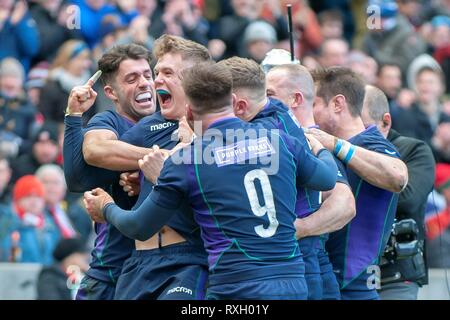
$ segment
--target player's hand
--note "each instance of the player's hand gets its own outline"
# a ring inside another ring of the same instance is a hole
[[[194,133],[192,129],[189,125],[185,116],[183,116],[179,122],[178,133],[178,137],[180,142],[185,143],[189,143],[189,145],[192,141]]]
[[[154,146],[148,155],[144,156],[144,158],[139,160],[138,163],[140,168],[147,180],[154,184],[155,184],[159,176],[163,166],[165,159],[165,153],[160,150],[158,146]]]
[[[335,137],[319,129],[313,128],[305,130],[305,134],[307,134],[318,140],[323,146],[331,152],[333,152],[334,148],[335,141]]]
[[[92,88],[96,80],[100,77],[101,73],[98,71],[87,81],[85,85],[79,86],[74,87],[71,91],[69,96],[67,108],[66,113],[69,114],[74,114],[76,113],[81,114],[89,110],[96,100],[97,94]]]
[[[110,203],[114,203],[114,201],[110,195],[101,188],[97,188],[93,190],[85,192],[83,201],[86,207],[86,209],[90,216],[92,220],[98,223],[102,223],[106,222],[103,213],[103,209],[106,205]]]
[[[311,148],[312,153],[315,155],[317,155],[318,151],[324,148],[324,147],[320,141],[315,138],[312,134],[305,134],[306,138],[307,138]]]
[[[125,172],[120,175],[119,186],[120,184],[123,188],[124,192],[126,192],[130,197],[138,195],[140,192],[140,186],[139,171],[134,171],[136,172]]]
[[[179,142],[175,147],[168,151],[168,155],[167,157],[171,156],[177,152],[179,150],[191,145],[191,143],[189,143]]]

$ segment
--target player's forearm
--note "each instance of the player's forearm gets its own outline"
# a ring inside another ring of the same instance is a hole
[[[408,178],[408,173],[406,165],[399,159],[391,157],[378,153],[370,151],[357,146],[355,152],[351,160],[348,164],[348,167],[364,180],[373,185],[386,190],[397,193],[401,191],[403,187],[407,184]]]
[[[87,163],[94,166],[116,171],[124,171],[137,170],[139,169],[138,160],[143,158],[149,151],[148,149],[134,146],[118,140],[100,140],[98,141],[83,144],[83,155]]]
[[[68,188],[71,192],[82,192],[93,189],[97,187],[105,187],[110,184],[116,182],[118,178],[118,174],[115,172],[92,167],[87,165],[83,158],[82,149],[83,142],[82,125],[82,121],[81,117],[73,116],[65,116],[65,129],[63,150],[64,166],[64,172]]]
[[[319,210],[307,217],[295,220],[296,234],[297,239],[310,236],[315,236],[339,230],[352,220],[356,213],[355,200],[349,187],[345,184],[341,183],[337,183],[335,188],[331,191],[330,195],[322,204]]]
[[[337,167],[334,159],[330,152],[325,149],[323,149],[317,154],[317,158],[313,161],[317,162],[317,166],[308,179],[304,185],[305,186],[314,190],[323,191],[327,191],[332,189],[335,187],[337,176]]]
[[[168,209],[160,206],[149,197],[146,199],[137,210],[127,211],[122,209],[113,203],[110,203],[105,206],[103,210],[105,220],[115,226],[121,233],[130,238],[142,241],[148,240],[151,237],[157,232],[168,222],[174,211],[173,209]]]

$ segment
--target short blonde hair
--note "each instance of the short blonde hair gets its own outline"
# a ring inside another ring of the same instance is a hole
[[[156,59],[160,59],[164,55],[168,53],[176,53],[180,54],[183,59],[189,60],[193,61],[197,63],[203,62],[211,60],[211,56],[207,48],[202,45],[190,40],[185,39],[177,36],[164,34],[154,42],[153,53]]]

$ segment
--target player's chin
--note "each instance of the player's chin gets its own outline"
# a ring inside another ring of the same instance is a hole
[[[156,107],[153,101],[152,99],[152,101],[140,102],[134,101],[133,104],[135,110],[139,112],[139,114],[148,115],[154,113],[156,109]]]
[[[169,119],[174,119],[175,115],[175,109],[173,105],[166,105],[168,104],[161,106],[161,113],[164,118]]]

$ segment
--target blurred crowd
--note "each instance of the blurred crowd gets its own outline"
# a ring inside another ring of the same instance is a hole
[[[26,1],[0,0],[0,261],[34,262],[50,265],[56,262],[53,251],[61,239],[79,238],[86,247],[92,245],[92,225],[81,204],[79,194],[68,194],[63,172],[61,150],[64,128],[64,112],[70,90],[75,86],[84,84],[96,68],[97,62],[103,53],[114,45],[135,42],[152,49],[154,40],[165,33],[181,36],[205,45],[216,60],[238,55],[260,62],[272,48],[289,49],[289,35],[285,4],[292,3],[295,56],[309,69],[334,66],[348,66],[362,75],[367,82],[380,88],[388,96],[394,127],[401,134],[423,140],[432,148],[437,164],[436,192],[431,196],[427,218],[428,236],[432,247],[439,238],[439,251],[444,245],[450,258],[450,4],[450,0],[399,0],[395,1],[349,0],[69,0],[32,0]],[[86,123],[94,113],[113,108],[98,86],[99,95],[95,105],[84,117]],[[450,267],[450,262],[434,262],[432,256],[429,267]]]

